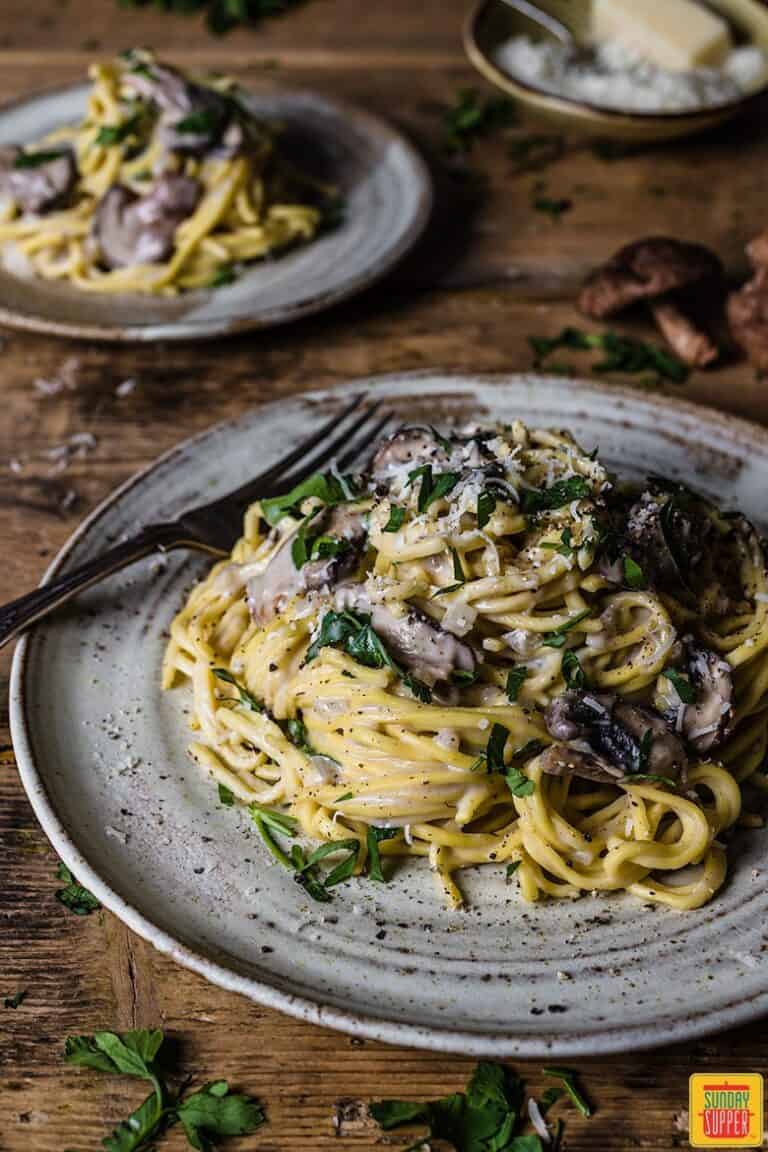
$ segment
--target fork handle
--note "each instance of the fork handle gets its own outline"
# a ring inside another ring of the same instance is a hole
[[[163,552],[188,541],[178,524],[158,524],[149,526],[133,537],[113,547],[97,557],[28,594],[0,607],[0,648],[21,631],[85,589],[104,578],[155,552]]]

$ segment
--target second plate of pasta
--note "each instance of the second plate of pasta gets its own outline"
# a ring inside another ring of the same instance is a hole
[[[71,870],[137,932],[216,982],[303,1017],[368,1036],[464,1052],[564,1055],[650,1046],[747,1020],[768,1006],[762,927],[768,907],[764,873],[766,577],[762,526],[768,443],[763,430],[692,406],[566,380],[519,376],[500,380],[407,376],[372,380],[267,406],[181,447],[119,493],[84,526],[56,567],[74,564],[97,552],[103,540],[232,488],[297,443],[356,391],[384,397],[408,427],[382,443],[364,471],[327,471],[290,494],[252,507],[231,557],[219,563],[176,555],[114,578],[22,641],[14,665],[12,726],[22,777],[43,826]]]
[[[27,98],[0,110],[0,321],[8,325],[81,338],[142,341],[202,338],[283,323],[328,307],[370,285],[392,267],[416,241],[428,221],[432,183],[417,151],[389,125],[361,110],[306,91],[247,92],[225,77],[192,77],[144,52],[92,66],[90,84]]]

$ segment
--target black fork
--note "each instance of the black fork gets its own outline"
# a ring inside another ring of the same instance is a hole
[[[30,625],[90,586],[149,555],[183,548],[201,551],[220,557],[228,554],[241,532],[243,516],[248,506],[257,499],[283,495],[308,476],[337,457],[337,466],[342,469],[350,467],[383,431],[391,416],[390,412],[380,413],[381,401],[363,404],[358,396],[288,454],[283,460],[224,497],[184,512],[173,522],[148,525],[135,535],[75,569],[0,608],[0,647]]]

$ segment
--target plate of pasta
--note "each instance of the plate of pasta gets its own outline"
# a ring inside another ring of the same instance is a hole
[[[479,378],[409,375],[378,378],[269,405],[182,445],[118,492],[86,522],[51,568],[56,572],[97,552],[102,541],[236,487],[259,464],[276,459],[362,388],[389,403],[392,427],[366,458],[344,472],[331,465],[285,494],[252,505],[231,555],[217,562],[173,555],[117,576],[21,642],[12,677],[12,730],[23,781],[45,831],[73,873],[132,928],[212,981],[307,1019],[366,1036],[465,1053],[539,1055],[622,1051],[688,1038],[752,1018],[768,1008],[764,810],[768,737],[768,580],[761,519],[768,468],[768,435],[756,426],[678,401],[550,377]]]
[[[429,217],[432,183],[417,151],[397,131],[365,112],[309,92],[275,90],[251,92],[222,75],[192,76],[144,51],[133,50],[89,69],[90,84],[37,95],[0,110],[0,320],[5,324],[71,336],[116,340],[190,339],[287,322],[329,306],[365,288],[391,268],[417,240]]]

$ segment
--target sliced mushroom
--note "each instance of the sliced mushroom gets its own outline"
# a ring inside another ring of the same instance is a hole
[[[246,144],[246,134],[237,105],[223,94],[189,81],[172,66],[152,62],[136,70],[127,70],[123,76],[123,85],[137,96],[151,101],[160,109],[159,136],[168,151],[186,154],[200,155],[213,151],[220,155],[233,156],[243,151]]]
[[[396,660],[404,665],[430,686],[440,683],[450,683],[455,673],[475,674],[477,661],[471,647],[424,614],[412,608],[402,616],[397,616],[384,605],[373,602],[363,585],[346,585],[338,590],[335,599],[337,609],[354,609],[370,615],[372,626]]]
[[[403,428],[382,442],[371,462],[370,471],[374,481],[381,482],[389,479],[406,465],[418,466],[429,463],[444,463],[448,458],[444,443],[440,442],[430,429],[422,427]]]
[[[754,238],[747,246],[747,254],[754,269],[753,277],[739,289],[728,296],[726,312],[731,333],[735,341],[746,353],[751,362],[760,373],[768,372],[768,230]]]
[[[548,731],[558,741],[567,746],[576,742],[576,747],[567,748],[568,757],[573,752],[582,753],[595,760],[610,774],[630,777],[638,772],[675,778],[684,770],[686,763],[685,751],[681,742],[660,716],[648,709],[632,704],[613,694],[568,691],[550,704],[545,717]],[[574,774],[581,774],[574,768]]]
[[[559,743],[548,747],[540,754],[538,762],[545,773],[558,776],[572,775],[598,783],[607,784],[615,784],[625,777],[623,770],[615,767],[590,752]]]
[[[686,740],[695,751],[702,754],[708,753],[723,742],[730,733],[733,720],[733,688],[731,666],[714,652],[701,645],[689,636],[684,639],[682,647],[684,666],[695,694],[695,701],[687,704],[681,700],[673,681],[663,677],[656,698],[657,706],[663,710],[668,721]]]
[[[42,214],[62,206],[67,202],[77,180],[77,169],[74,156],[70,148],[47,152],[40,150],[37,154],[41,162],[37,162],[35,153],[10,148],[0,151],[0,194],[14,201],[23,212]]]
[[[311,560],[298,569],[294,563],[291,546],[294,536],[288,537],[273,556],[265,570],[249,580],[247,587],[247,601],[253,620],[263,626],[277,615],[295,595],[303,592],[329,589],[353,572],[358,562],[366,537],[366,525],[361,512],[342,506],[320,513],[311,532],[327,534],[345,542],[345,548],[334,556]]]
[[[684,602],[690,602],[693,595],[691,583],[711,535],[711,521],[701,513],[693,499],[685,507],[668,493],[645,492],[631,508],[627,517],[626,534],[628,549],[648,580],[655,586],[668,591]]]
[[[680,359],[691,366],[704,366],[718,358],[718,346],[710,336],[703,316],[722,296],[723,270],[719,259],[705,247],[666,237],[649,237],[623,247],[603,266],[597,269],[587,278],[579,296],[579,308],[588,316],[598,319],[610,317],[639,301],[648,301],[660,330]]]
[[[184,176],[166,175],[157,180],[145,195],[138,196],[124,186],[115,183],[99,201],[94,220],[93,233],[102,263],[110,269],[163,262],[172,253],[176,229],[195,210],[201,194],[201,186],[197,181]]]

